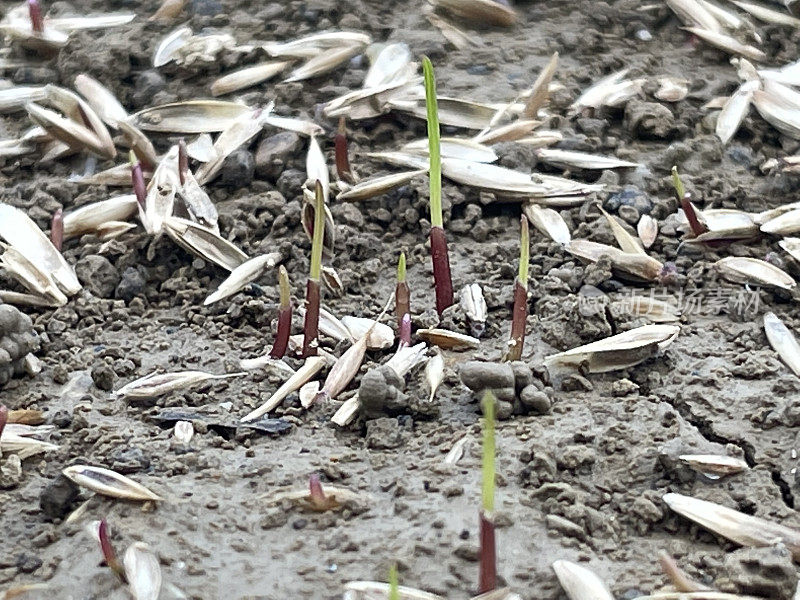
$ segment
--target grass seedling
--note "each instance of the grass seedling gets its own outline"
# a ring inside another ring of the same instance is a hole
[[[349,161],[348,144],[344,117],[340,117],[337,132],[334,137],[335,151],[335,163],[337,171],[337,175],[338,179],[347,183],[352,184],[357,183]]]
[[[701,222],[698,212],[691,202],[691,196],[686,192],[678,173],[677,167],[673,166],[672,173],[673,186],[675,187],[676,195],[686,216],[692,231],[696,237],[708,232],[707,226]]]
[[[404,252],[401,252],[398,262],[397,273],[397,280],[395,294],[395,302],[400,344],[410,345],[411,341],[410,336],[410,290],[406,280],[406,257]],[[408,327],[404,327],[404,322],[408,316]]]
[[[493,520],[495,487],[495,396],[487,390],[482,401],[482,406],[484,417],[482,459],[482,507],[479,515],[480,521],[480,550],[479,593],[483,594],[495,590],[497,586],[497,564],[495,534],[495,525]]]
[[[287,270],[282,264],[279,268],[279,279],[280,299],[278,323],[275,341],[270,352],[270,357],[274,359],[280,359],[285,355],[288,345],[290,335],[292,316],[291,289]]]
[[[123,566],[117,557],[109,538],[107,521],[104,519],[100,521],[98,529],[98,536],[104,560],[106,564],[117,576],[121,582],[126,583],[126,578],[125,571]]]
[[[429,169],[430,191],[430,216],[431,220],[430,241],[433,269],[437,311],[440,317],[444,310],[453,304],[453,289],[446,238],[443,226],[442,208],[440,138],[435,78],[432,64],[428,57],[422,57],[425,86],[430,165]]]
[[[389,575],[389,600],[401,600],[399,589],[399,579],[397,565],[393,564],[390,568]]]
[[[527,293],[529,266],[529,227],[527,217],[522,214],[521,221],[520,258],[518,276],[515,282],[511,330],[508,353],[505,358],[510,361],[516,361],[521,359],[525,335],[526,322],[528,314]]]
[[[64,229],[63,218],[63,210],[60,208],[55,211],[51,221],[50,238],[57,250],[61,251],[63,242]]]
[[[142,213],[144,213],[146,205],[146,197],[147,193],[141,164],[133,151],[130,151],[129,156],[131,167],[132,187]]]
[[[304,325],[304,334],[303,357],[317,355],[319,323],[321,284],[321,267],[324,237],[325,217],[324,207],[325,209],[324,194],[321,182],[317,179],[315,189],[315,209],[310,272],[306,290],[306,309]]]
[[[39,33],[43,33],[43,17],[41,5],[38,0],[28,0],[28,7],[31,26],[33,31]]]

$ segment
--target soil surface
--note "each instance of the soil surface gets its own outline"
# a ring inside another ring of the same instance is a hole
[[[671,512],[661,499],[667,491],[695,496],[799,528],[795,506],[800,384],[768,346],[761,316],[772,310],[793,330],[800,331],[795,301],[771,292],[724,282],[708,267],[720,257],[734,255],[773,259],[800,276],[773,238],[704,251],[682,245],[668,217],[677,210],[668,173],[675,164],[698,205],[757,211],[798,200],[798,180],[758,169],[767,159],[794,153],[799,143],[780,135],[753,111],[727,148],[713,134],[713,119],[702,105],[737,88],[736,72],[725,55],[688,37],[667,7],[635,0],[519,2],[520,23],[509,29],[469,30],[483,45],[456,51],[425,18],[423,1],[312,0],[269,3],[258,0],[191,0],[181,19],[170,25],[147,22],[156,1],[52,2],[52,12],[133,10],[141,17],[119,29],[73,34],[67,47],[47,66],[4,73],[15,84],[57,83],[71,88],[75,74],[87,72],[114,91],[129,111],[176,100],[206,97],[215,75],[234,66],[227,56],[211,66],[152,70],[151,55],[161,38],[179,24],[230,31],[239,41],[289,39],[332,28],[365,31],[376,41],[402,41],[434,61],[440,94],[505,103],[530,86],[553,52],[561,54],[547,127],[564,133],[564,149],[610,154],[644,164],[640,168],[570,176],[608,185],[599,198],[613,214],[656,217],[662,228],[650,254],[677,266],[677,286],[638,288],[614,279],[604,265],[586,267],[532,229],[530,308],[524,356],[539,392],[536,412],[520,406],[497,425],[498,572],[523,599],[565,599],[550,565],[558,557],[583,562],[603,578],[617,599],[631,599],[667,584],[655,557],[664,548],[698,581],[726,590],[784,599],[792,596],[798,574],[781,549],[742,550]],[[446,377],[431,406],[421,368],[406,377],[406,406],[340,429],[329,418],[357,389],[358,381],[338,399],[305,412],[295,394],[273,413],[287,429],[275,435],[236,427],[238,419],[262,403],[284,380],[278,373],[259,371],[173,394],[145,404],[116,399],[110,391],[157,369],[236,372],[240,359],[260,356],[272,343],[278,300],[277,273],[269,272],[252,288],[206,309],[201,302],[227,274],[181,251],[165,236],[152,243],[140,228],[106,244],[91,235],[65,243],[64,254],[82,277],[85,289],[60,310],[26,309],[40,338],[43,370],[37,377],[15,379],[0,390],[5,406],[44,410],[59,450],[25,460],[21,473],[7,475],[0,493],[0,589],[40,582],[50,586],[41,598],[127,598],[83,526],[93,519],[108,518],[118,553],[134,541],[146,541],[160,558],[165,584],[161,598],[340,598],[347,580],[386,580],[390,564],[398,563],[401,583],[452,598],[467,598],[476,591],[481,432],[479,403],[458,378],[459,364],[471,359],[498,360],[506,346],[518,252],[519,205],[444,180],[445,217],[455,288],[479,282],[488,301],[489,319],[479,350],[445,353]],[[408,252],[414,328],[436,325],[428,241],[426,177],[380,198],[357,204],[330,203],[337,229],[332,265],[342,277],[344,294],[324,301],[336,315],[376,316],[393,290],[398,251]],[[279,163],[252,166],[261,140],[279,132],[270,129],[225,167],[230,172],[207,188],[218,209],[222,233],[251,256],[277,249],[292,278],[295,300],[301,301],[311,248],[299,222],[307,142],[288,143]],[[663,355],[623,371],[549,381],[541,363],[545,356],[649,322],[588,299],[596,287],[613,299],[651,291],[683,308],[680,335]],[[41,165],[34,156],[8,161],[0,170],[0,200],[22,208],[46,231],[52,213],[107,198],[118,191],[70,182],[87,167],[85,155]],[[361,84],[368,62],[360,56],[331,75],[300,83],[269,83],[239,95],[252,106],[274,101],[277,114],[318,119],[326,129],[323,149],[333,165],[332,123],[319,118],[319,105]],[[116,469],[166,498],[155,506],[93,498],[75,522],[63,522],[90,494],[75,497],[59,477],[61,469],[79,462]],[[425,121],[394,114],[349,125],[353,166],[363,176],[390,170],[363,155],[425,136]],[[648,80],[642,95],[621,108],[567,117],[567,106],[594,81],[622,67]],[[278,488],[304,488],[313,472],[329,483],[365,494],[359,506],[321,514],[268,503]],[[675,457],[688,453],[729,454],[744,458],[752,469],[717,481],[682,466]],[[614,243],[603,217],[590,204],[560,211],[576,237]],[[762,26],[763,47],[775,67],[796,60],[800,35],[784,28]],[[500,165],[561,174],[539,163],[529,146],[499,144]],[[677,104],[653,98],[658,76],[687,77],[691,93]],[[197,433],[187,446],[174,440],[168,418],[189,411]],[[2,137],[14,136],[29,126],[23,112],[0,119]],[[470,441],[458,465],[443,464],[446,453],[465,435]],[[361,374],[389,358],[389,351],[370,351]],[[453,308],[444,324],[467,332],[463,314]],[[176,137],[153,135],[158,151],[166,150]],[[346,348],[324,342],[337,356]]]

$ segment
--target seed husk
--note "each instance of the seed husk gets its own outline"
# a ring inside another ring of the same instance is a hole
[[[558,560],[552,563],[552,567],[560,583],[570,600],[615,600],[600,578],[592,571],[575,563],[565,560]]]
[[[247,260],[247,255],[234,245],[221,237],[214,231],[197,223],[181,218],[172,216],[167,218],[164,224],[167,234],[180,246],[189,252],[231,271]]]
[[[759,547],[771,546],[778,542],[783,543],[791,553],[796,562],[800,561],[800,531],[795,530],[762,518],[745,514],[718,504],[675,493],[666,493],[662,499],[675,512],[699,524],[709,530],[742,546]]]
[[[298,390],[320,371],[325,365],[327,361],[323,356],[311,356],[306,358],[305,362],[284,384],[279,387],[267,401],[241,419],[242,422],[249,422],[255,420],[273,410],[290,394]]]
[[[74,295],[82,288],[73,269],[53,245],[49,239],[29,217],[21,210],[4,203],[0,203],[0,237],[23,256],[41,274],[56,284],[66,295]]]
[[[116,121],[116,126],[123,134],[129,146],[133,151],[145,170],[153,171],[159,163],[158,155],[152,143],[144,133],[129,122],[125,120]]]
[[[427,173],[427,169],[416,170],[375,177],[361,181],[354,185],[346,188],[336,196],[336,200],[349,201],[358,201],[370,199],[387,193],[392,190],[407,184],[414,178]]]
[[[796,28],[800,28],[800,20],[783,12],[779,11],[754,3],[731,0],[731,2],[741,9],[763,22],[776,25],[782,25]]]
[[[668,102],[679,102],[687,97],[689,90],[689,81],[683,78],[667,77],[662,77],[657,80],[660,87],[654,94],[657,99]]]
[[[76,90],[83,96],[88,104],[105,123],[112,127],[116,127],[118,122],[124,121],[128,118],[128,114],[114,94],[99,82],[85,73],[81,73],[75,77],[74,85]]]
[[[644,317],[655,323],[665,323],[678,321],[680,317],[680,310],[675,306],[665,301],[658,300],[649,296],[628,296],[614,303],[613,306],[617,307],[623,312],[629,312],[638,316]]]
[[[349,384],[353,379],[358,371],[363,361],[367,346],[367,341],[369,333],[363,335],[346,351],[341,356],[332,367],[326,379],[322,388],[314,398],[314,402],[321,402],[336,398]]]
[[[637,225],[637,232],[644,248],[650,248],[655,241],[658,234],[658,223],[654,218],[649,215],[642,215]]]
[[[62,472],[65,476],[76,484],[98,494],[115,498],[139,501],[160,501],[162,498],[140,484],[109,469],[84,465],[76,465],[65,468]]]
[[[558,65],[559,53],[555,52],[538,76],[531,89],[525,107],[523,114],[530,119],[535,119],[538,115],[540,110],[546,106],[549,99],[550,85]]]
[[[211,94],[215,97],[231,93],[254,86],[269,80],[283,71],[291,65],[293,61],[270,61],[251,66],[229,73],[217,79],[212,83],[210,88]]]
[[[271,42],[263,45],[264,50],[273,57],[310,58],[317,56],[326,50],[347,46],[354,46],[364,48],[371,42],[370,36],[361,32],[336,31],[314,34],[288,42]]]
[[[678,459],[690,466],[693,469],[711,479],[718,479],[726,475],[736,474],[749,469],[749,467],[745,461],[741,459],[724,455],[695,454],[678,455]]]
[[[440,138],[440,152],[442,157],[453,158],[475,162],[491,163],[497,161],[498,157],[492,148],[484,144],[472,139],[449,137]],[[427,138],[423,138],[405,144],[401,149],[402,151],[427,156],[429,152],[429,144]]]
[[[434,7],[444,10],[465,20],[480,24],[488,24],[507,27],[514,25],[518,19],[518,15],[510,6],[494,0],[432,0]]]
[[[358,54],[362,52],[363,46],[359,44],[354,44],[326,50],[310,59],[302,65],[294,70],[285,80],[287,82],[297,82],[316,77],[331,72]]]
[[[312,493],[308,487],[290,490],[279,490],[266,496],[263,500],[269,505],[288,503],[296,505],[305,510],[310,510],[314,512],[325,512],[331,510],[338,510],[347,506],[358,507],[371,503],[371,497],[363,492],[357,492],[343,487],[327,485],[319,485],[316,493]],[[318,492],[321,487],[321,494]],[[319,498],[320,494],[324,498]]]
[[[779,246],[787,252],[795,261],[800,262],[800,238],[787,238],[780,241]]]
[[[714,266],[724,278],[736,283],[746,283],[788,290],[794,289],[797,284],[791,276],[777,267],[763,260],[745,257],[727,257],[715,262]]]
[[[119,398],[131,398],[138,399],[155,398],[179,390],[185,389],[195,385],[209,381],[225,379],[247,375],[243,372],[217,375],[201,371],[181,371],[183,372],[161,373],[155,372],[131,382],[116,391],[114,395]]]
[[[152,235],[158,235],[163,231],[165,222],[173,214],[174,202],[180,183],[178,168],[178,146],[174,145],[163,157],[159,163],[148,186],[142,222],[147,232]]]
[[[189,101],[172,103],[145,109],[131,116],[130,121],[133,125],[145,131],[152,131],[162,133],[176,133],[195,134],[219,132],[224,131],[245,114],[253,110],[249,107],[239,103],[217,100],[193,100]]]
[[[598,203],[597,207],[608,223],[617,242],[623,252],[634,254],[639,254],[646,255],[638,240],[614,217],[607,212]]]
[[[490,128],[483,131],[474,137],[474,141],[489,146],[502,142],[518,142],[530,134],[534,129],[541,124],[541,121],[530,119],[519,119],[508,124]]]
[[[177,421],[174,426],[173,431],[173,437],[179,442],[183,444],[188,444],[194,436],[194,429],[193,424],[189,421]]]
[[[800,377],[800,345],[791,331],[773,312],[769,312],[764,315],[764,324],[766,335],[771,346],[778,354],[783,361],[796,376]]]
[[[64,239],[70,239],[88,233],[96,231],[106,223],[125,221],[137,213],[137,203],[135,195],[129,194],[122,196],[118,196],[102,201],[86,205],[65,214],[63,218],[64,230]]]
[[[429,402],[433,402],[436,391],[443,381],[444,377],[444,359],[441,353],[437,351],[428,361],[425,368],[425,374],[428,387],[430,391]]]
[[[459,296],[460,305],[468,319],[470,324],[470,330],[474,337],[479,338],[485,330],[485,326],[488,315],[488,309],[481,286],[475,282],[464,286],[461,290]]]
[[[640,164],[622,160],[615,157],[604,156],[564,150],[547,148],[541,148],[536,151],[536,155],[539,160],[547,164],[557,167],[567,169],[601,170],[619,168],[629,168],[642,166]]]
[[[261,119],[264,124],[300,134],[309,137],[315,136],[323,134],[323,128],[312,121],[302,119],[286,117],[281,117],[271,113],[263,115]]]
[[[617,276],[633,281],[642,282],[647,282],[656,280],[662,272],[664,265],[656,259],[640,253],[628,253],[614,247],[581,239],[573,239],[564,247],[568,252],[588,262],[596,262],[604,256],[608,256],[613,270]]]
[[[484,46],[483,42],[477,36],[471,36],[451,23],[451,22],[432,12],[428,12],[425,16],[430,23],[439,30],[443,37],[452,44],[456,49],[463,50],[475,46]]]
[[[418,65],[412,63],[412,55],[407,43],[401,42],[399,43],[387,44],[382,47],[375,57],[365,77],[363,85],[364,88],[376,88],[394,84],[405,84],[414,77]],[[377,44],[368,49],[368,54]]]
[[[268,254],[263,255],[252,258],[243,263],[233,270],[228,277],[219,286],[216,291],[207,297],[203,304],[207,306],[213,303],[234,295],[260,276],[267,269],[273,267],[277,264],[281,257],[280,252],[273,252]]]
[[[399,95],[405,90],[411,87],[410,83],[400,83],[396,82],[377,87],[355,90],[332,100],[325,105],[323,113],[326,117],[335,118],[344,116],[351,120],[357,120],[373,118],[389,112],[388,102],[391,97]],[[419,82],[418,78],[413,78],[414,85]]]
[[[88,128],[67,118],[63,117],[56,112],[42,107],[34,103],[30,103],[25,106],[32,121],[42,127],[51,135],[68,146],[75,151],[86,150],[102,158],[112,158],[116,152],[109,156],[107,149],[95,133]]]
[[[762,232],[785,236],[800,232],[800,209],[796,209],[784,213],[762,224],[760,228]]]
[[[421,329],[416,332],[421,338],[432,344],[444,349],[457,351],[478,348],[480,344],[480,340],[471,336],[439,328],[433,328],[429,329]]]
[[[272,107],[247,112],[232,121],[220,134],[214,143],[214,149],[215,157],[201,166],[194,175],[200,185],[204,185],[214,179],[219,173],[227,157],[240,147],[250,142],[262,130],[264,113],[268,114]]]
[[[427,346],[423,341],[413,346],[405,346],[399,347],[395,354],[385,363],[385,366],[392,368],[399,377],[403,378],[413,369],[417,366],[428,360],[427,353]]]
[[[493,125],[492,121],[497,111],[497,105],[485,104],[451,97],[437,96],[440,124],[467,129],[482,130]],[[421,119],[426,118],[426,104],[424,98],[408,98],[397,95],[388,99],[388,106],[397,111],[404,112]],[[514,106],[514,112],[522,111],[522,106]]]
[[[360,407],[359,397],[356,395],[342,403],[342,404],[330,420],[339,427],[343,427],[350,424],[356,417]]]
[[[112,139],[103,121],[89,104],[72,91],[50,84],[45,87],[47,102],[62,112],[74,123],[83,126],[91,132],[100,143],[98,155],[102,158],[115,158],[116,150]]]
[[[218,219],[218,213],[208,194],[190,171],[186,170],[183,176],[184,182],[177,190],[176,196],[182,201],[190,217],[195,221],[218,234],[219,234]]]
[[[347,328],[351,339],[356,340],[367,334],[367,347],[370,349],[385,349],[391,347],[394,342],[394,333],[391,327],[382,323],[377,323],[372,319],[362,317],[344,316],[341,320],[342,324]]]
[[[147,544],[141,542],[137,542],[130,545],[126,551],[123,560],[125,574],[130,592],[134,600],[158,600],[161,591],[162,579],[161,571],[158,559],[152,552]]]
[[[330,176],[328,167],[325,157],[315,136],[311,136],[306,159],[306,169],[308,181],[313,182],[319,181],[322,186],[325,201],[327,202],[330,188]]]
[[[591,373],[603,373],[635,365],[646,360],[671,344],[680,331],[680,327],[673,325],[646,325],[563,352],[545,357],[545,364],[548,368],[555,367],[571,367],[576,368],[584,362]]]
[[[608,97],[617,90],[617,86],[621,83],[630,70],[628,68],[615,72],[599,80],[582,93],[576,101],[571,105],[570,109],[574,112],[578,112],[583,108],[592,108],[597,109],[604,105]]]
[[[744,57],[755,62],[765,62],[767,58],[766,54],[761,50],[753,46],[739,42],[737,39],[723,33],[719,33],[696,27],[685,27],[684,29],[698,37],[709,44],[727,53]]]
[[[28,103],[37,103],[45,100],[47,95],[44,86],[16,86],[9,88],[0,90],[0,113],[9,113],[23,110]]]
[[[716,134],[724,146],[731,140],[738,130],[743,120],[750,110],[750,106],[755,92],[761,85],[760,81],[756,80],[743,82],[740,86],[728,100],[723,107],[717,119],[716,128]]]
[[[688,26],[695,26],[713,32],[721,34],[723,30],[718,20],[708,11],[704,5],[697,0],[666,0],[666,4],[671,8],[682,22]]]

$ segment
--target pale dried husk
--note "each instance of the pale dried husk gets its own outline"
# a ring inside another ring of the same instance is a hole
[[[684,29],[695,35],[704,41],[720,50],[735,56],[741,56],[756,62],[765,62],[767,58],[766,54],[761,50],[753,46],[739,42],[737,39],[723,33],[719,33],[696,27],[685,27]]]
[[[129,122],[124,120],[120,120],[116,122],[116,126],[124,136],[127,143],[142,165],[143,169],[153,170],[159,162],[158,155],[152,143],[144,133]]]
[[[180,246],[189,252],[203,259],[214,263],[223,268],[232,271],[248,259],[247,255],[234,245],[221,237],[214,231],[199,224],[182,218],[172,216],[167,218],[164,224],[166,233]]]
[[[253,110],[249,107],[238,103],[216,100],[193,100],[167,104],[145,109],[131,116],[130,120],[133,125],[145,131],[152,131],[162,133],[176,133],[195,134],[219,132],[226,130],[237,120]]]
[[[800,232],[800,209],[796,209],[784,213],[762,224],[760,228],[762,232],[785,236]]]
[[[786,365],[796,376],[800,377],[800,345],[791,330],[772,312],[769,312],[764,315],[764,326],[766,335],[770,344]]]
[[[378,87],[355,90],[332,100],[325,105],[322,113],[329,118],[336,118],[344,116],[351,120],[357,120],[375,118],[390,111],[388,103],[391,98],[396,95],[402,95],[414,85],[419,83],[419,78],[414,78],[409,83],[393,83]]]
[[[667,77],[662,77],[657,80],[660,87],[654,94],[657,99],[668,102],[679,102],[687,97],[689,90],[689,81],[681,78]]]
[[[407,184],[416,177],[420,176],[427,173],[427,169],[419,169],[415,170],[374,177],[360,181],[356,184],[346,188],[336,196],[336,200],[355,202],[370,199],[387,193],[397,188]]]
[[[423,341],[413,346],[401,345],[396,352],[384,365],[392,368],[399,377],[403,378],[414,368],[428,360],[427,351],[428,347]]]
[[[112,127],[116,127],[118,122],[124,121],[128,118],[128,114],[114,94],[99,82],[85,73],[81,73],[75,77],[74,85],[76,90],[80,93],[89,105],[106,124]]]
[[[246,375],[246,373],[236,373],[217,375],[200,371],[180,371],[182,372],[162,373],[154,372],[144,377],[134,380],[113,393],[116,397],[126,399],[147,399],[154,398],[177,391],[187,389],[193,386],[210,381],[226,379]]]
[[[699,524],[709,530],[742,546],[759,547],[771,546],[777,543],[783,543],[791,553],[795,561],[800,560],[800,531],[795,530],[759,517],[745,514],[718,504],[675,493],[666,493],[662,499],[675,512]]]
[[[357,395],[342,403],[342,404],[330,420],[339,427],[345,427],[354,421],[360,408],[359,398]]]
[[[56,112],[33,103],[29,103],[25,107],[32,121],[47,131],[51,136],[67,145],[71,149],[75,151],[85,150],[102,158],[112,158],[113,154],[109,156],[108,150],[94,132],[87,127],[61,116]]]
[[[227,157],[240,147],[250,142],[263,128],[263,117],[270,112],[271,106],[264,109],[258,109],[244,113],[238,118],[233,120],[220,134],[214,142],[214,158],[202,164],[195,174],[196,179],[200,185],[204,185],[214,179],[219,173]]]
[[[320,371],[326,365],[326,359],[321,356],[312,356],[307,358],[304,364],[263,404],[259,407],[251,412],[241,419],[242,422],[249,422],[257,419],[275,408],[290,394],[298,390]]]
[[[158,501],[162,498],[140,484],[109,469],[84,465],[76,465],[65,468],[62,472],[65,476],[76,484],[99,494],[115,498],[138,501]]]
[[[567,169],[600,170],[619,168],[629,168],[642,166],[640,164],[622,160],[615,157],[603,156],[565,150],[546,148],[537,149],[536,155],[539,160],[552,166]]]
[[[218,213],[215,206],[207,193],[191,172],[187,170],[184,174],[184,183],[177,190],[177,198],[182,201],[190,218],[202,225],[219,234],[218,219]]]
[[[430,394],[428,400],[432,402],[438,388],[442,383],[444,379],[444,359],[441,353],[437,351],[428,361],[425,368],[425,374],[426,380]]]
[[[227,74],[215,80],[211,85],[210,90],[213,97],[221,96],[254,86],[269,80],[282,72],[292,64],[292,61],[269,61],[259,64],[250,66]]]
[[[730,1],[741,9],[747,12],[760,21],[771,24],[787,26],[795,28],[800,28],[800,19],[794,17],[783,12],[772,9],[759,4],[734,0]]]
[[[656,259],[640,253],[628,253],[614,247],[582,239],[574,239],[564,246],[568,252],[588,262],[596,262],[606,255],[610,259],[612,269],[616,275],[622,278],[636,282],[650,282],[656,280],[661,275],[664,265]]]
[[[482,130],[493,125],[493,119],[499,107],[497,105],[485,104],[456,98],[439,96],[437,100],[439,112],[438,113],[440,124],[467,129]],[[389,99],[387,104],[394,110],[407,113],[421,119],[426,119],[427,112],[424,94],[420,94],[421,97],[407,97],[394,96]],[[524,107],[520,105],[515,105],[512,112],[518,114]],[[416,96],[419,91],[416,87],[411,93]]]
[[[550,208],[540,206],[533,203],[523,205],[523,212],[531,223],[541,232],[557,243],[564,245],[569,243],[571,239],[571,234],[566,223],[558,212]]]
[[[134,600],[158,600],[161,591],[162,579],[159,561],[146,543],[136,542],[128,547],[123,558],[124,569],[130,593]]]
[[[642,215],[637,225],[637,232],[644,248],[649,248],[653,245],[658,234],[658,222],[652,217],[648,215]]]
[[[679,321],[681,310],[668,302],[659,300],[649,296],[628,296],[613,303],[613,306],[623,313],[628,312],[640,317],[644,317],[655,323],[666,323]]]
[[[434,7],[447,11],[460,18],[482,25],[486,24],[509,27],[516,23],[518,19],[518,15],[510,6],[494,0],[431,0]]]
[[[417,335],[429,343],[444,349],[457,351],[461,351],[469,349],[477,349],[480,345],[480,340],[471,336],[439,328],[433,328],[429,329],[421,329],[417,331]]]
[[[565,560],[558,560],[552,563],[552,567],[562,587],[570,600],[615,600],[600,578],[590,570],[575,563]]]
[[[731,140],[738,130],[744,118],[749,112],[754,93],[758,90],[761,84],[759,80],[745,81],[728,100],[723,107],[717,118],[716,129],[716,134],[724,146]]]
[[[461,290],[459,296],[460,306],[471,323],[484,324],[488,317],[488,309],[481,286],[475,282],[464,286]]]
[[[71,296],[80,291],[82,287],[77,278],[73,269],[34,222],[22,211],[7,204],[0,203],[0,237],[29,261],[37,271],[52,281],[67,295]]]
[[[173,212],[175,199],[180,183],[178,159],[179,149],[175,144],[161,159],[149,183],[146,194],[144,211],[139,213],[147,234],[158,235],[163,231],[166,220],[172,216]]]
[[[444,137],[440,139],[440,154],[442,158],[453,158],[475,162],[490,163],[497,161],[498,157],[492,148],[475,140],[462,138]],[[405,144],[401,149],[401,151],[428,156],[429,151],[429,144],[427,138],[423,138]]]
[[[417,67],[412,61],[412,54],[407,44],[402,42],[383,45],[377,53],[365,77],[363,85],[364,88],[376,88],[394,84],[403,84],[408,82],[414,77]],[[368,49],[367,53],[371,55],[370,51],[378,45],[375,44]]]
[[[686,454],[678,456],[679,460],[685,463],[693,469],[711,479],[718,479],[724,476],[739,473],[750,469],[745,461],[741,459],[725,455],[697,454]]]
[[[598,209],[605,218],[609,225],[616,240],[622,251],[626,253],[646,255],[638,240],[620,223],[618,219],[612,216],[599,205]]]
[[[377,323],[372,319],[362,317],[348,316],[343,316],[341,321],[348,331],[350,335],[351,339],[357,340],[367,334],[367,347],[370,349],[385,349],[391,347],[394,342],[394,332],[390,326],[381,323]]]
[[[243,263],[231,272],[229,276],[220,284],[216,291],[207,297],[203,304],[208,305],[229,297],[237,293],[246,287],[250,283],[258,279],[265,270],[273,267],[280,261],[281,255],[278,251],[252,258]]]
[[[646,325],[560,353],[546,357],[545,363],[548,368],[556,368],[567,367],[576,368],[585,363],[590,373],[602,373],[629,367],[641,363],[669,346],[678,334],[681,328],[674,325]]]
[[[138,204],[134,194],[111,197],[107,200],[89,204],[64,214],[63,221],[63,235],[65,240],[96,231],[108,223],[124,221],[134,216],[137,211]]]
[[[736,283],[745,283],[782,289],[790,291],[796,287],[796,282],[792,277],[782,270],[763,260],[745,257],[726,257],[714,263],[714,267],[727,279]]]
[[[287,82],[295,82],[302,81],[323,75],[332,71],[339,67],[363,51],[364,47],[360,45],[348,45],[330,49],[310,59],[305,63],[291,72],[291,74],[284,80]]]
[[[335,31],[314,34],[288,42],[273,42],[267,43],[262,46],[269,55],[276,57],[288,57],[301,59],[315,57],[327,50],[349,46],[354,46],[364,48],[372,41],[370,36],[361,32]]]

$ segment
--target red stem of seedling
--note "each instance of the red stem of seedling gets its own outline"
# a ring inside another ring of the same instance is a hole
[[[181,186],[185,185],[185,177],[189,170],[188,161],[188,156],[186,144],[184,139],[180,139],[178,146],[179,150],[178,157],[178,164],[179,178]]]
[[[38,0],[28,0],[28,6],[31,25],[33,31],[39,33],[43,33],[43,18],[41,5]]]
[[[0,404],[0,437],[2,437],[2,433],[8,421],[8,408],[4,405]]]
[[[100,521],[98,532],[102,554],[107,565],[117,576],[123,583],[126,582],[126,578],[124,568],[117,558],[114,550],[109,538],[107,521],[104,519]]]
[[[303,357],[317,355],[321,285],[321,266],[324,237],[325,217],[325,205],[324,194],[321,182],[317,179],[315,189],[315,209],[310,271],[306,289],[306,309],[304,327]]]
[[[304,322],[304,330],[303,355],[305,357],[317,355],[318,345],[318,335],[320,308],[320,281],[309,278],[307,282],[306,293],[306,308]]]
[[[686,216],[692,231],[695,236],[700,236],[708,231],[707,227],[702,224],[699,219],[696,211],[690,199],[690,194],[686,193],[681,199],[681,206]]]
[[[406,313],[402,318],[400,322],[399,331],[399,347],[410,346],[411,344],[411,321],[410,314]]]
[[[511,331],[510,338],[510,346],[506,356],[506,360],[515,361],[521,359],[524,342],[526,323],[528,314],[527,295],[527,288],[529,265],[529,229],[527,217],[522,214],[521,221],[520,252],[520,259],[518,275],[515,281]]]
[[[132,185],[135,195],[142,211],[146,211],[146,187],[141,164],[136,157],[135,153],[131,150],[130,155],[131,169]]]
[[[292,307],[288,274],[284,266],[282,264],[279,269],[280,299],[280,306],[277,331],[275,341],[269,356],[274,359],[280,359],[285,355],[288,345],[290,334],[292,315]]]
[[[323,490],[321,482],[318,474],[311,474],[309,481],[309,489],[311,502],[317,510],[325,510],[328,505],[328,500]]]
[[[55,212],[52,218],[51,223],[50,239],[57,250],[61,251],[63,242],[64,229],[63,218],[63,210],[59,207]]]
[[[334,137],[335,149],[335,161],[337,172],[338,179],[354,185],[355,180],[349,160],[348,144],[344,117],[340,117],[337,132]]]
[[[480,543],[479,593],[482,594],[495,590],[497,586],[497,565],[495,531],[495,523],[488,517],[484,511],[480,511],[480,529],[479,533]]]
[[[436,304],[437,313],[441,316],[444,310],[453,305],[453,290],[446,237],[443,227],[433,226],[430,231],[430,237],[431,253],[435,286]]]

